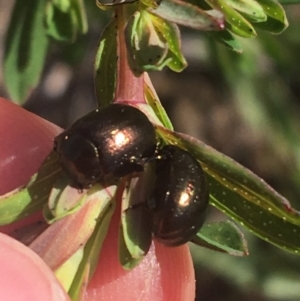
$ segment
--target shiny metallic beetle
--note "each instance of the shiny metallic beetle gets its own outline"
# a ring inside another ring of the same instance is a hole
[[[157,142],[154,127],[145,115],[139,110],[131,106],[120,104],[112,104],[102,109],[98,109],[88,114],[77,121],[68,129],[55,138],[55,145],[54,150],[59,154],[62,167],[73,181],[73,185],[81,189],[86,188],[109,177],[119,178],[134,172],[139,172],[143,171],[143,166],[148,159],[154,156]]]
[[[54,149],[59,155],[62,167],[72,180],[74,186],[80,189],[87,188],[93,184],[113,178],[117,179],[135,172],[142,172],[146,162],[155,163],[155,176],[153,188],[147,201],[140,204],[147,207],[152,219],[152,231],[157,240],[166,245],[175,246],[188,242],[199,230],[203,223],[209,200],[208,187],[204,173],[200,165],[192,155],[176,146],[172,145],[167,145],[160,149],[157,146],[155,130],[148,118],[139,110],[131,106],[120,104],[112,104],[104,108],[95,110],[77,121],[68,129],[56,137]]]
[[[159,156],[156,163],[156,178],[154,186],[149,202],[153,217],[153,233],[157,240],[166,245],[175,246],[183,244],[189,241],[200,229],[203,224],[207,207],[208,207],[209,198],[208,187],[204,173],[200,165],[192,155],[176,146],[172,145],[167,145],[157,152]]]

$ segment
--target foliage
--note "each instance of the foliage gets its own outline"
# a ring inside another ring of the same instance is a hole
[[[271,0],[227,0],[185,1],[179,0],[103,1],[97,0],[96,4],[102,10],[114,16],[103,31],[95,60],[95,88],[99,106],[104,106],[116,100],[120,89],[118,85],[122,75],[117,60],[125,53],[132,73],[137,78],[149,71],[161,71],[165,66],[176,72],[180,72],[188,66],[181,49],[181,39],[178,25],[205,32],[217,42],[234,51],[231,56],[218,56],[229,84],[235,85],[237,95],[244,89],[253,90],[253,82],[242,82],[242,76],[238,83],[234,74],[245,70],[231,70],[238,67],[235,63],[237,53],[241,53],[245,43],[241,38],[252,39],[259,33],[267,39],[265,32],[278,34],[285,30],[288,24],[284,10],[278,2]],[[94,274],[92,267],[96,265],[103,240],[106,234],[115,204],[121,202],[125,213],[135,195],[136,185],[144,185],[148,181],[146,173],[139,183],[126,179],[115,186],[104,188],[99,184],[79,194],[70,187],[68,179],[62,177],[55,153],[51,155],[28,185],[1,197],[0,210],[6,213],[0,217],[0,224],[11,223],[43,208],[45,217],[50,226],[48,231],[60,234],[60,239],[50,240],[47,233],[41,234],[31,247],[41,255],[53,269],[74,300],[80,299],[82,284]],[[202,165],[209,183],[211,204],[263,239],[281,248],[298,254],[300,250],[300,213],[291,207],[289,202],[261,179],[236,162],[194,138],[173,131],[173,127],[149,80],[145,77],[142,81],[145,103],[135,105],[143,111],[156,126],[157,133],[163,143],[177,145],[189,151]],[[37,84],[44,66],[48,47],[55,40],[65,43],[73,43],[79,34],[85,34],[88,29],[85,3],[81,0],[30,0],[31,5],[16,0],[6,41],[4,72],[7,88],[13,100],[22,105]],[[237,256],[244,256],[249,254],[244,236],[231,221],[206,224],[192,241],[196,245]],[[123,213],[122,218],[122,230],[120,234],[120,261],[125,269],[134,268],[146,255],[151,236],[142,224],[136,225],[136,217]],[[80,237],[81,245],[76,239],[68,240],[68,233],[58,232],[65,227],[69,227]],[[284,125],[293,126],[288,114],[283,113]],[[247,67],[247,71],[255,82],[255,70]],[[59,256],[53,256],[53,249],[63,249]],[[220,46],[214,46],[216,52],[224,53]],[[65,276],[71,273],[73,282]],[[48,169],[52,170],[51,177],[47,176]],[[120,43],[126,48],[125,52],[120,48]],[[42,245],[47,251],[41,250]]]
[[[209,31],[213,38],[240,53],[242,48],[236,36],[251,38],[257,35],[255,28],[259,28],[277,34],[284,30],[288,24],[284,11],[278,2],[271,0],[219,1],[197,1],[165,0],[160,3],[153,0],[137,1],[120,1],[130,7],[128,11],[132,14],[125,29],[126,43],[132,59],[131,63],[137,71],[161,70],[165,65],[178,72],[182,71],[186,66],[186,62],[180,50],[180,38],[177,24],[203,31]],[[45,60],[50,37],[59,41],[71,42],[75,40],[77,35],[87,32],[87,19],[85,6],[82,0],[55,0],[51,1],[39,0],[31,0],[30,4],[16,1],[6,41],[4,72],[7,88],[13,100],[21,104],[28,96],[38,82]],[[103,3],[97,0],[97,5],[102,9],[106,10],[119,5],[118,2]],[[96,62],[100,59],[98,54]]]

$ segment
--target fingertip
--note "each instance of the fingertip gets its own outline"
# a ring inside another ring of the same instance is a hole
[[[60,128],[49,122],[0,97],[0,171],[0,195],[12,190],[28,182],[30,178],[38,169],[51,150],[53,145],[53,138],[61,131]]]
[[[18,300],[19,301],[41,301],[65,301],[70,300],[50,269],[46,265],[34,252],[20,243],[6,235],[0,233],[0,292],[1,300],[12,301]]]

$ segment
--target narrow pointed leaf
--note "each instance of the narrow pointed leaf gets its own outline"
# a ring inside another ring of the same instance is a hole
[[[116,22],[112,20],[104,30],[101,37],[95,60],[95,76],[94,83],[99,106],[101,107],[109,104],[113,102],[114,97],[116,82],[117,56],[116,33]]]
[[[63,12],[67,12],[70,9],[72,0],[52,0],[51,2],[60,10]]]
[[[189,27],[199,30],[205,30],[209,31],[214,30],[220,30],[224,29],[224,19],[222,14],[220,13],[213,15],[208,12],[203,10],[198,7],[183,1],[179,0],[164,0],[157,8],[151,11],[152,13],[165,19],[172,22]]]
[[[73,42],[76,38],[78,33],[86,33],[87,29],[87,22],[85,10],[82,0],[76,0],[72,1],[66,1],[57,3],[53,2],[49,2],[47,6],[46,15],[47,34],[57,40],[64,41]]]
[[[264,22],[267,20],[267,16],[262,6],[255,0],[227,0],[226,2],[233,8],[242,14],[248,21],[257,23],[260,22]]]
[[[70,297],[72,301],[84,301],[86,294],[86,290],[88,286],[89,280],[90,269],[91,267],[90,263],[86,263],[84,266],[82,271],[80,271],[80,277],[79,281],[77,277],[76,277],[70,289],[69,290],[68,294]],[[75,284],[76,286],[73,285]]]
[[[166,112],[159,99],[148,75],[146,73],[144,76],[145,81],[145,85],[144,88],[146,101],[153,110],[155,114],[159,119],[164,126],[165,127],[173,131],[173,127],[171,122]]]
[[[179,30],[177,26],[159,17],[152,15],[151,19],[156,30],[162,37],[162,40],[166,40],[168,48],[168,53],[166,57],[171,59],[167,64],[169,68],[176,72],[180,72],[186,68],[187,63],[181,51],[181,47],[180,34]]]
[[[61,193],[59,197],[55,206],[56,207],[50,207],[50,211],[51,210],[54,217],[54,219],[48,222],[52,223],[56,220],[60,219],[80,209],[85,203],[89,195],[86,193],[82,191],[78,191],[78,189],[68,186],[67,186]],[[51,194],[50,197],[51,199]]]
[[[115,206],[115,202],[112,202],[106,206],[106,207],[98,218],[97,225],[92,235],[84,247],[84,251],[83,258],[79,266],[75,277],[69,290],[69,295],[73,301],[79,301],[83,300],[84,296],[84,292],[87,285],[91,279],[97,267],[97,266],[103,243],[109,228],[111,218],[114,212]]]
[[[104,203],[112,197],[106,193],[104,188],[100,185],[96,185],[88,190],[84,190],[80,191],[77,189],[68,185],[70,180],[67,178],[60,178],[54,185],[53,189],[51,191],[48,203],[48,207],[51,212],[52,218],[48,219],[48,223],[53,223],[53,222],[73,213],[77,211],[87,202],[91,195],[100,190],[104,191],[102,195],[99,194],[99,197],[103,198]]]
[[[260,29],[268,32],[274,34],[280,34],[286,29],[288,25],[287,23],[283,23],[271,17],[268,17],[266,22],[254,24],[257,29]]]
[[[110,199],[112,197],[106,193],[104,188],[99,184],[92,187],[88,190],[79,190],[69,185],[70,183],[69,178],[64,173],[54,184],[50,194],[48,202],[48,206],[44,208],[44,214],[49,224],[60,219],[77,211],[87,202],[91,195],[92,195],[102,189],[104,195],[99,195],[106,203],[106,199]]]
[[[278,2],[283,5],[298,4],[300,3],[300,0],[279,0]]]
[[[220,43],[224,45],[234,51],[238,53],[242,53],[243,51],[242,47],[238,40],[227,30],[223,30],[225,31],[217,32],[210,32],[210,36]]]
[[[282,6],[276,1],[272,0],[260,0],[258,1],[265,11],[266,14],[271,17],[283,23],[287,23],[286,15],[284,10]]]
[[[158,117],[156,115],[154,111],[150,105],[146,103],[135,103],[134,106],[141,111],[147,116],[151,123],[155,124],[156,125],[162,125],[162,123]]]
[[[111,191],[105,190],[101,190],[91,195],[88,199],[86,204],[78,211],[59,220],[52,224],[52,225],[30,244],[30,248],[36,252],[47,264],[51,269],[55,270],[76,252],[80,248],[84,245],[92,234],[96,226],[99,215],[103,213],[110,204],[111,199],[106,196],[111,196]]]
[[[65,290],[66,291],[68,291],[71,286],[83,257],[83,247],[79,249],[64,263],[55,271],[55,275]]]
[[[28,0],[26,1],[15,1],[15,4],[5,42],[4,67],[4,77],[7,89],[12,100],[20,104],[24,103],[24,102],[38,83],[43,68],[48,46],[48,39],[46,35],[46,30],[44,26],[44,12],[46,4],[46,0]]]
[[[198,233],[196,237],[191,241],[196,244],[216,251],[227,253],[234,256],[244,256],[248,255],[248,250],[246,241],[243,234],[237,226],[233,222],[229,221],[220,221],[222,222],[217,222],[205,224]]]
[[[0,225],[10,224],[11,223],[27,216],[42,209],[46,203],[52,187],[54,183],[60,175],[61,169],[59,164],[57,155],[52,152],[42,165],[39,171],[32,177],[30,181],[25,187],[21,187],[0,197],[0,210],[1,214],[0,219]]]
[[[239,36],[246,38],[251,38],[256,36],[256,34],[255,30],[251,24],[250,22],[249,22],[242,16],[231,7],[223,0],[206,0],[207,3],[213,8],[219,10],[223,13],[224,13],[225,19],[227,23],[226,28],[230,30],[230,31]]]
[[[152,22],[151,15],[146,11],[141,12],[137,12],[128,20],[125,30],[125,40],[129,56],[129,60],[128,60],[132,70],[136,73],[140,74],[145,71],[156,70],[163,70],[161,69],[169,63],[172,59],[167,57],[168,51],[168,46],[166,42],[162,37],[159,32],[157,32]]]
[[[47,34],[53,38],[57,40],[64,41],[69,41],[71,42],[75,40],[76,34],[76,28],[73,21],[71,12],[70,10],[66,11],[63,11],[59,9],[56,5],[52,5],[51,1],[47,7],[46,16]]]
[[[255,234],[267,241],[284,249],[298,254],[300,250],[300,213],[291,207],[290,203],[282,196],[275,191],[265,182],[250,171],[236,162],[206,145],[202,142],[183,134],[172,132],[158,127],[159,133],[170,143],[177,144],[191,152],[201,163],[203,168],[206,173],[209,184],[211,204],[230,216],[248,228]]]
[[[137,0],[96,0],[96,5],[101,9],[105,10],[110,7],[122,4],[128,4],[133,3],[139,1]]]
[[[279,34],[283,31],[288,27],[288,23],[285,12],[281,5],[276,1],[270,0],[259,0],[259,3],[263,8],[265,12],[268,17],[266,22],[262,23],[255,24],[256,27],[270,32],[274,34]]]
[[[88,25],[86,12],[84,2],[84,0],[74,0],[76,1],[72,1],[74,18],[76,19],[76,23],[77,27],[79,33],[84,34],[86,33],[88,29]]]
[[[124,241],[132,259],[141,259],[148,253],[152,239],[152,228],[150,212],[147,207],[147,198],[149,194],[150,185],[153,175],[153,171],[149,164],[145,169],[145,170],[139,178],[133,178],[129,180],[123,193],[122,202],[122,210],[121,214],[122,232],[120,230],[120,235]]]
[[[68,177],[65,173],[63,173],[60,178],[59,177],[52,187],[48,200],[48,205],[46,209],[45,207],[44,213],[46,210],[47,214],[43,213],[47,216],[51,216],[51,219],[56,216],[55,211],[56,207],[61,195],[65,189],[69,187],[69,183],[70,181]],[[72,202],[75,199],[71,197]],[[49,210],[50,212],[47,211]]]
[[[131,270],[137,266],[141,261],[143,258],[144,257],[135,258],[134,259],[127,248],[123,235],[120,235],[119,238],[119,259],[120,263],[125,270]],[[122,225],[120,231],[123,232]]]

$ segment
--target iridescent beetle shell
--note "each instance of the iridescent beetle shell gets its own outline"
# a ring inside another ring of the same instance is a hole
[[[209,201],[208,187],[204,173],[200,165],[192,155],[176,146],[168,145],[158,151],[159,156],[156,161],[156,178],[152,192],[149,201],[149,207],[152,211],[153,219],[152,231],[157,240],[166,245],[175,246],[183,244],[189,241],[200,229],[203,224]]]
[[[143,166],[150,158],[154,156],[157,142],[154,127],[146,116],[139,110],[131,106],[120,104],[112,104],[102,109],[98,109],[86,115],[77,121],[68,129],[55,138],[55,150],[59,155],[62,166],[65,171],[73,181],[74,186],[82,189],[90,186],[95,183],[103,181],[107,177],[112,177],[119,178],[134,172],[139,172],[143,171]]]

